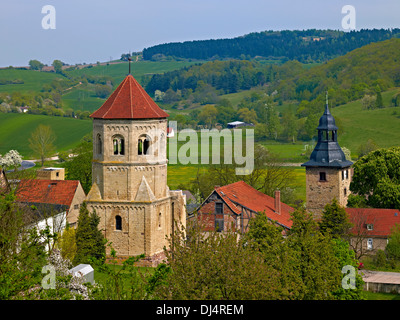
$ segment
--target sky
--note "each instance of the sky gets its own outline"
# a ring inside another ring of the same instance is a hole
[[[117,59],[124,53],[142,51],[144,48],[163,43],[210,39],[231,38],[254,32],[273,30],[332,29],[347,31],[343,28],[342,21],[348,12],[342,13],[342,8],[346,5],[351,5],[355,10],[355,29],[400,28],[400,0],[263,0],[85,0],[0,0],[0,67],[15,66],[27,66],[30,59],[36,59],[49,66],[55,58],[69,64],[102,62]],[[47,5],[52,5],[56,13],[50,17],[46,9],[42,14],[42,8]],[[43,28],[43,19],[46,25],[55,20],[54,28]]]

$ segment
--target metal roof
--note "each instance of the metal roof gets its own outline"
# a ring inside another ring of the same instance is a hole
[[[336,126],[334,117],[331,114],[329,110],[328,105],[326,105],[324,114],[321,117],[319,121],[319,126],[317,127],[318,133],[318,141],[316,146],[311,154],[310,159],[308,162],[302,164],[302,166],[309,167],[331,167],[342,168],[349,167],[354,163],[348,160],[347,160],[343,151],[339,145],[337,141],[337,131],[338,127]]]

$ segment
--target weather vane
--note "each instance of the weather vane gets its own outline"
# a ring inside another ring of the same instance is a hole
[[[128,61],[129,67],[129,74],[131,74],[131,60],[132,62],[131,56],[131,52],[129,51]]]

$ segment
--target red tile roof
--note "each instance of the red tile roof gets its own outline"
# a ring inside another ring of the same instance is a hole
[[[227,204],[235,213],[240,214],[241,210],[238,205],[245,207],[256,212],[265,212],[267,217],[289,228],[293,225],[292,224],[290,213],[295,209],[281,202],[281,213],[279,214],[275,212],[275,199],[255,189],[243,181],[239,181],[225,186],[215,188],[215,191],[224,199]]]
[[[166,112],[161,109],[150,97],[137,81],[129,74],[121,83],[100,108],[89,116],[93,118],[104,119],[144,119],[165,118],[169,116]]]
[[[16,195],[19,202],[40,203],[56,204],[65,205],[70,207],[78,186],[80,182],[77,180],[54,180],[30,179],[28,180],[21,180],[18,186]]]
[[[386,237],[390,235],[392,227],[396,224],[400,224],[400,210],[398,209],[367,208],[346,208],[346,212],[349,214],[349,218],[350,222],[354,225],[351,231],[354,234],[359,234],[367,237],[369,236],[374,237]],[[367,230],[367,224],[372,225],[372,230]]]

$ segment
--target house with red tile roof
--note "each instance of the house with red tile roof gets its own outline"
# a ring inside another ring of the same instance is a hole
[[[59,180],[37,179],[20,180],[20,181],[16,190],[16,198],[17,202],[39,207],[44,211],[46,207],[50,210],[65,211],[66,213],[68,223],[73,227],[76,225],[80,207],[86,197],[85,193],[79,181],[77,180]]]
[[[204,231],[209,231],[216,230],[220,232],[224,231],[233,230],[243,232],[248,231],[248,227],[249,221],[259,213],[264,214],[272,221],[283,227],[287,231],[292,227],[291,214],[295,209],[285,204],[280,201],[280,191],[276,190],[274,198],[263,193],[255,189],[243,181],[239,181],[234,183],[220,187],[216,187],[203,203],[199,207],[195,216],[202,223]]]
[[[378,249],[384,250],[386,246],[393,227],[397,224],[400,224],[400,209],[368,208],[345,208],[345,209],[349,216],[349,220],[354,225],[350,231],[351,236],[350,245],[352,248],[359,256],[369,254],[375,254]]]

